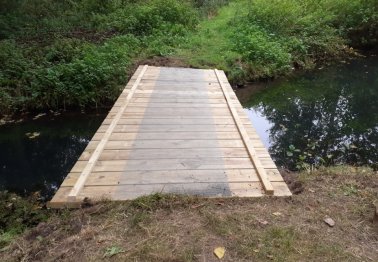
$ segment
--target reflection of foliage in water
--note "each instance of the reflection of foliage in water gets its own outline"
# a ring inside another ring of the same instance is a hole
[[[308,74],[289,81],[277,84],[267,90],[256,95],[249,101],[248,106],[252,107],[266,117],[272,124],[270,131],[270,137],[271,143],[270,152],[279,164],[293,169],[309,165],[345,163],[356,165],[369,164],[377,169],[378,155],[378,59],[371,58],[353,62],[349,65],[334,67],[316,73]]]
[[[57,120],[39,120],[1,128],[0,131],[0,146],[2,149],[0,153],[0,190],[5,189],[19,193],[28,193],[35,190],[42,190],[42,196],[49,198],[59,186],[88,143],[93,134],[101,122],[103,116],[76,116],[68,118],[61,118]],[[40,136],[34,139],[30,139],[24,134],[27,132],[41,132]]]

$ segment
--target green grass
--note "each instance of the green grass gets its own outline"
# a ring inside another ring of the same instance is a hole
[[[217,15],[208,19],[203,20],[199,25],[197,31],[188,36],[188,41],[177,49],[175,55],[186,60],[185,61],[192,66],[197,67],[206,67],[210,68],[217,67],[221,69],[229,70],[231,65],[227,63],[232,63],[240,56],[229,48],[232,46],[232,30],[228,25],[238,12],[239,4],[233,2],[219,10]]]

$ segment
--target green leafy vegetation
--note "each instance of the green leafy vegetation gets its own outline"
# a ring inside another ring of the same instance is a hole
[[[195,33],[184,49],[179,51],[178,54],[188,58],[188,62],[195,66],[217,66],[227,71],[231,80],[235,82],[241,82],[246,79],[270,78],[288,74],[297,68],[312,69],[315,64],[344,56],[355,52],[348,47],[371,48],[377,44],[378,36],[377,24],[378,22],[376,1],[363,1],[359,0],[341,1],[324,0],[320,1],[306,0],[275,0],[271,1],[257,0],[250,1],[240,0],[233,2],[219,11],[219,15],[211,20],[201,23],[199,33]],[[194,57],[189,56],[194,51]]]
[[[125,83],[135,60],[154,55],[167,55],[189,30],[194,30],[199,20],[200,11],[211,7],[207,1],[181,1],[173,0],[165,1],[159,0],[141,1],[123,0],[101,1],[90,0],[62,1],[49,0],[39,1],[7,1],[1,1],[0,22],[0,101],[0,113],[4,114],[22,110],[75,107],[98,106],[114,100],[119,93],[121,85]],[[194,9],[194,4],[198,7],[203,9]]]
[[[369,44],[375,44],[378,34],[372,30],[363,19],[372,20],[373,23],[378,21],[376,14],[364,12],[360,14],[360,10],[376,10],[377,6],[371,1],[336,1],[324,0],[320,1],[302,0],[275,0],[271,1],[255,0],[249,6],[248,14],[242,16],[234,22],[236,31],[234,36],[236,41],[235,48],[241,55],[252,77],[258,75],[271,77],[280,74],[284,74],[291,71],[295,67],[305,68],[310,67],[319,61],[337,57],[348,51],[346,44],[357,45],[362,42],[353,42],[352,35],[356,34],[358,30],[365,35],[372,35]]]
[[[4,114],[26,110],[34,110],[106,106],[116,98],[121,88],[139,61],[155,56],[171,57],[193,67],[215,67],[226,70],[231,81],[239,83],[249,79],[268,78],[288,74],[295,68],[311,68],[317,63],[340,57],[352,52],[349,46],[363,48],[376,47],[378,36],[378,12],[375,0],[332,1],[296,0],[251,1],[241,0],[167,0],[113,0],[109,1],[87,0],[64,1],[52,0],[35,1],[25,0],[5,0],[0,2],[0,113]]]

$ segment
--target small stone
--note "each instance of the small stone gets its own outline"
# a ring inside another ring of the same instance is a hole
[[[335,222],[332,218],[328,217],[327,217],[323,220],[328,226],[333,227],[335,226]]]

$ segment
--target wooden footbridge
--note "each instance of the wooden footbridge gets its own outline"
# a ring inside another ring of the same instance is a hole
[[[52,207],[78,206],[84,198],[97,199],[126,200],[157,192],[166,193],[193,194],[209,197],[259,197],[264,195],[287,196],[291,194],[271,158],[254,129],[231,87],[223,71],[140,66],[125,88],[115,104],[49,204]]]

